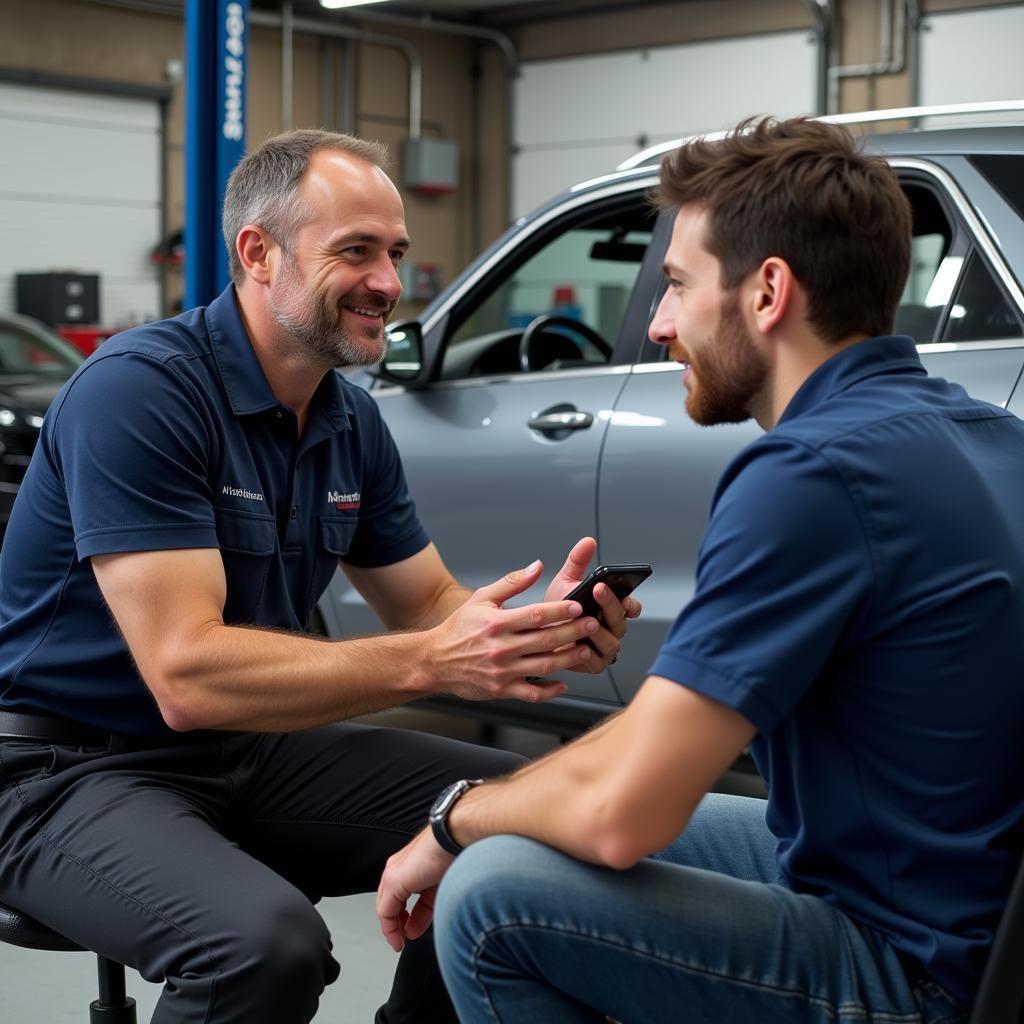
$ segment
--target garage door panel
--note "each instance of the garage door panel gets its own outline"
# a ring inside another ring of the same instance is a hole
[[[97,128],[91,125],[28,122],[20,118],[6,116],[0,110],[0,191],[9,195],[13,187],[22,195],[36,197],[64,197],[86,201],[93,199],[122,200],[126,202],[153,201],[154,183],[159,181],[160,137],[152,130],[113,131],[108,128],[103,129],[102,153],[97,152],[96,136]]]
[[[105,326],[161,316],[159,277],[148,256],[163,234],[161,184],[162,142],[160,108],[155,100],[0,82],[0,216],[4,244],[0,248],[0,309],[16,309],[15,275],[20,272],[75,271],[100,274],[100,316]]]

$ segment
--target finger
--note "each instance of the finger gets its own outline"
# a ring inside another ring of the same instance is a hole
[[[583,537],[571,549],[563,566],[556,574],[556,579],[560,578],[570,584],[578,583],[585,576],[587,569],[597,550],[597,541],[591,537]]]
[[[625,634],[627,627],[626,617],[624,607],[613,591],[605,584],[598,584],[594,589],[594,597],[601,608],[601,617],[604,627],[615,636],[620,638]]]
[[[506,655],[512,658],[522,658],[538,654],[547,654],[557,652],[561,648],[570,648],[581,640],[595,634],[600,628],[598,621],[590,616],[554,624],[544,629],[533,629],[508,636]]]
[[[627,597],[623,602],[623,608],[627,618],[631,619],[640,617],[642,609],[642,603],[633,597]]]
[[[530,655],[519,658],[510,667],[509,680],[506,686],[518,683],[520,678],[528,676],[544,678],[550,677],[565,670],[574,668],[597,657],[591,648],[580,642],[570,647],[567,647],[555,653],[540,655]]]
[[[405,927],[408,915],[404,908],[398,913],[393,915],[383,914],[379,908],[377,914],[382,933],[389,946],[396,952],[400,952],[404,949],[405,937]]]
[[[477,590],[470,600],[477,601],[491,602],[500,606],[506,601],[534,585],[539,577],[543,564],[538,560],[524,569],[511,571],[495,582]]]
[[[430,926],[434,913],[433,893],[425,891],[416,902],[408,919],[405,923],[404,930],[405,937],[410,940],[414,940],[422,936]]]
[[[545,629],[555,624],[575,620],[582,612],[582,606],[577,601],[554,601],[527,605],[512,609],[504,610],[505,623],[509,632],[524,632]]]
[[[390,878],[386,867],[376,894],[375,911],[385,939],[394,951],[399,952],[404,948],[404,927],[408,916],[406,905],[411,894],[401,888],[395,888]]]
[[[592,660],[587,667],[588,671],[600,671],[618,657],[621,647],[621,641],[616,635],[607,629],[602,628],[588,637],[588,641],[592,644],[602,664],[598,668]]]
[[[567,685],[561,680],[544,680],[530,682],[511,682],[503,690],[502,699],[514,699],[529,703],[542,703],[564,694],[568,689]]]

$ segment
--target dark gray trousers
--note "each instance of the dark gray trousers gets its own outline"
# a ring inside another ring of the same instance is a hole
[[[375,891],[385,860],[423,826],[431,800],[453,779],[504,774],[522,760],[515,755],[414,732],[341,724],[300,733],[182,736],[162,747],[115,741],[103,749],[0,739],[0,898],[84,946],[133,967],[147,980],[165,983],[153,1024],[305,1024],[314,1017],[322,990],[340,974],[327,930],[314,905],[321,897]],[[439,975],[431,933],[408,946],[398,960],[393,990],[376,1018],[382,1024],[456,1020]]]

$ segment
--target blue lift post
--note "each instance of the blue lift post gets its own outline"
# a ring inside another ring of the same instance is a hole
[[[186,174],[185,257],[185,309],[207,304],[229,283],[228,261],[220,226],[226,182],[245,149],[245,101],[248,47],[249,0],[186,0],[186,117],[185,140]]]

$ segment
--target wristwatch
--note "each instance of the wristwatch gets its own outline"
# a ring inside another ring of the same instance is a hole
[[[435,800],[429,811],[429,822],[435,841],[447,852],[457,856],[464,849],[452,836],[447,824],[448,817],[455,803],[471,788],[483,783],[484,779],[465,779],[454,782],[444,789]]]

